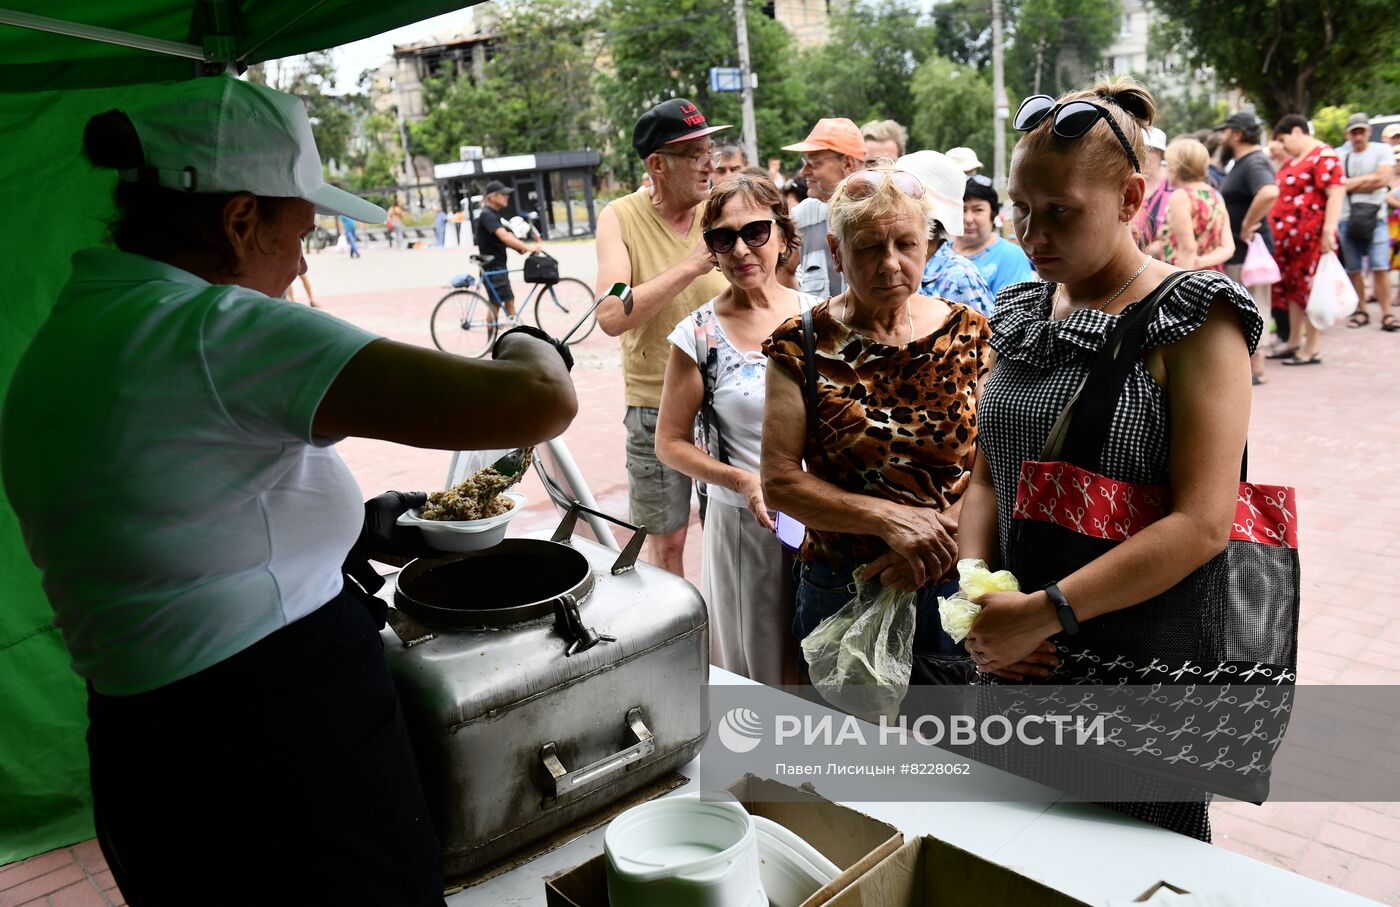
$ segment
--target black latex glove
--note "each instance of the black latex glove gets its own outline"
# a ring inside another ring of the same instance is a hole
[[[398,565],[406,558],[441,556],[438,552],[426,544],[419,528],[415,526],[402,526],[397,524],[398,517],[410,510],[424,506],[428,496],[426,492],[410,492],[388,491],[365,502],[365,514],[360,535],[351,550],[352,555]]]
[[[574,365],[572,354],[567,344],[555,339],[541,329],[527,325],[520,325],[505,332],[498,337],[492,348],[492,359],[499,358],[499,347],[502,340],[514,333],[523,333],[549,343],[554,346],[570,372]]]

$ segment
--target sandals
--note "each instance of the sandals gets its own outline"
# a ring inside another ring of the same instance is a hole
[[[1400,318],[1392,314],[1386,314],[1382,319],[1381,330],[1387,332],[1391,332],[1400,331]]]
[[[1287,360],[1297,358],[1299,347],[1292,347],[1284,346],[1276,349],[1266,354],[1265,358],[1269,360]]]
[[[1370,324],[1371,319],[1368,312],[1363,309],[1359,308],[1347,318],[1346,323],[1349,328],[1362,328]],[[1390,330],[1394,330],[1398,328],[1390,328]]]
[[[1313,354],[1312,356],[1305,358],[1295,354],[1291,357],[1284,360],[1282,364],[1286,366],[1301,366],[1322,364],[1322,358],[1320,354]]]

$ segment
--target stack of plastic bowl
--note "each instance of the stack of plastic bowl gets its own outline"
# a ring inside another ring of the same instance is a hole
[[[474,551],[494,547],[504,539],[509,523],[525,506],[527,499],[523,493],[516,491],[506,491],[500,495],[512,502],[512,507],[504,513],[483,519],[450,521],[423,519],[417,510],[411,510],[401,515],[397,521],[399,525],[419,527],[427,544],[441,551],[456,552]]]
[[[770,907],[797,907],[815,892],[838,876],[842,870],[790,829],[764,817],[754,816],[754,821],[758,839],[758,851],[760,862],[760,876]]]
[[[693,797],[672,797],[645,803],[624,812],[611,822],[604,834],[610,904],[617,907],[768,907],[768,899],[760,879],[757,835],[753,818],[737,802],[705,801]]]

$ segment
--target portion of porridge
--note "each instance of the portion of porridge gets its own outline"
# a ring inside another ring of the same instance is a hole
[[[430,493],[427,502],[420,512],[422,519],[442,521],[453,521],[485,519],[508,512],[515,505],[511,499],[500,496],[502,492],[515,483],[517,477],[501,475],[494,467],[486,467],[449,490]]]

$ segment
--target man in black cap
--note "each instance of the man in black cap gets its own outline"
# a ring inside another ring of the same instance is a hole
[[[709,192],[714,169],[709,135],[730,126],[710,126],[698,108],[685,98],[673,98],[657,105],[641,115],[633,131],[633,144],[653,183],[607,206],[599,215],[596,238],[599,292],[617,281],[633,287],[633,309],[629,316],[616,298],[606,300],[597,311],[597,322],[609,336],[621,336],[626,412],[629,501],[632,521],[648,528],[650,561],[683,576],[683,551],[691,510],[691,480],[663,463],[655,456],[655,430],[668,354],[668,336],[681,320],[727,286],[702,240],[701,208]]]
[[[1226,275],[1242,285],[1242,270],[1249,243],[1257,235],[1261,236],[1269,251],[1273,254],[1273,242],[1266,216],[1279,194],[1274,168],[1260,145],[1264,124],[1255,114],[1241,110],[1214,128],[1220,133],[1220,148],[1226,161],[1226,175],[1219,188],[1227,210],[1236,252],[1225,266]],[[1271,285],[1246,286],[1267,322],[1271,312]],[[1254,383],[1265,382],[1263,362],[1264,351],[1261,347],[1253,359]],[[1287,325],[1279,325],[1283,336],[1287,337]]]
[[[478,216],[476,227],[476,242],[479,256],[483,259],[482,268],[508,314],[513,316],[515,312],[515,301],[509,273],[489,274],[508,269],[507,247],[523,254],[542,251],[540,244],[527,244],[518,239],[501,218],[500,213],[509,203],[513,189],[494,179],[485,186],[483,206]]]

